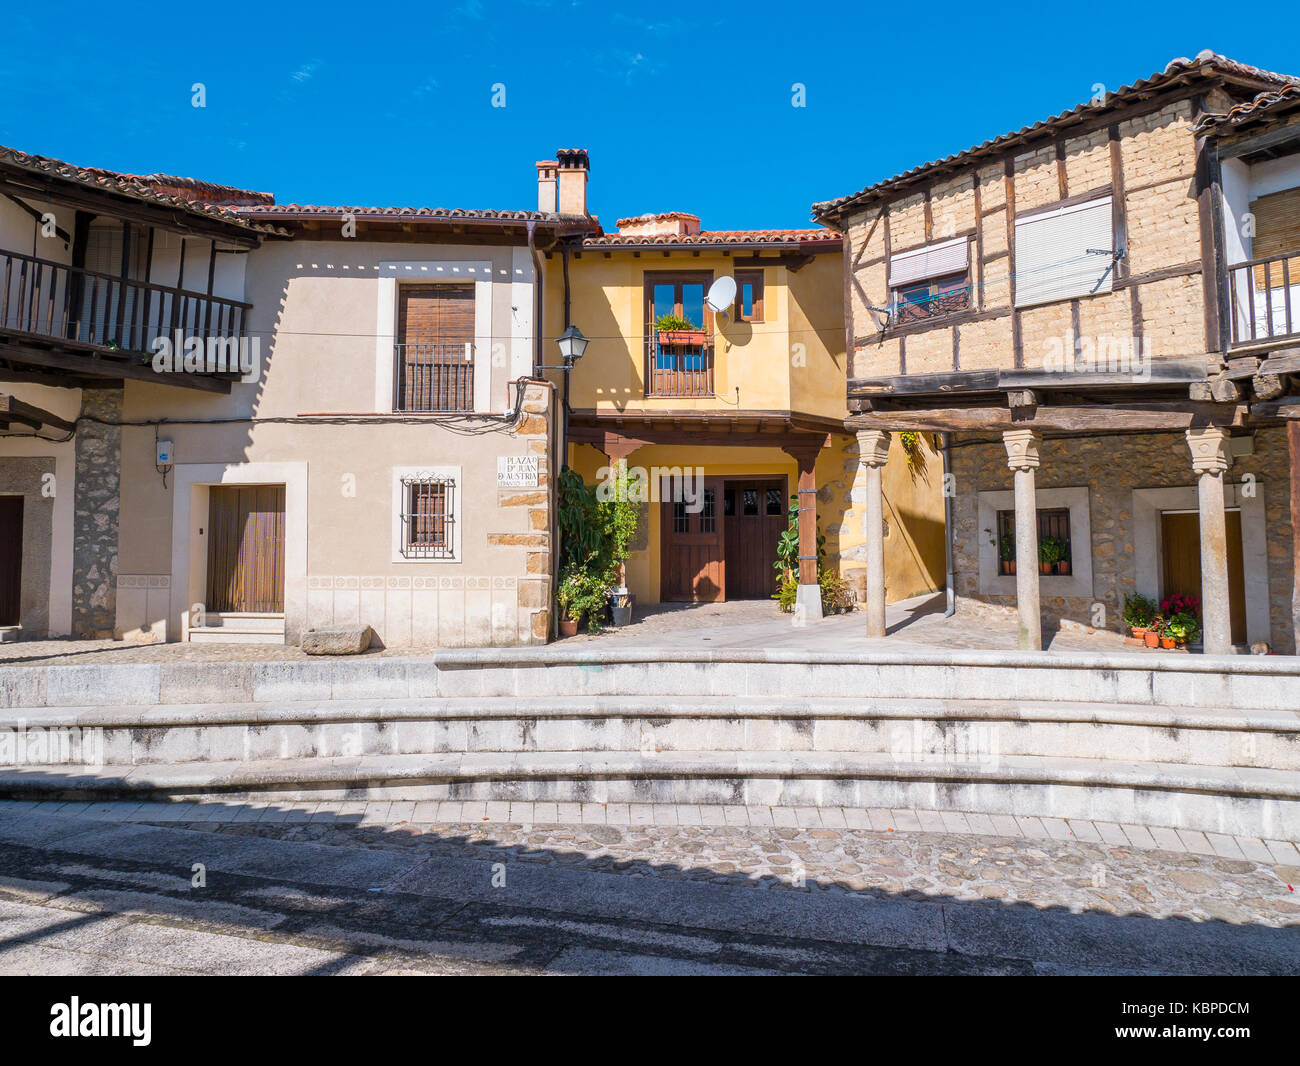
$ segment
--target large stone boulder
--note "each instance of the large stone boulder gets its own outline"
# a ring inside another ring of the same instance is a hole
[[[300,645],[302,652],[311,655],[345,655],[362,653],[368,649],[374,636],[372,628],[368,625],[335,625],[307,630],[302,637]]]

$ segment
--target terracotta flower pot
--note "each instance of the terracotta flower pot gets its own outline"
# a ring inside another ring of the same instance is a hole
[[[687,347],[703,347],[706,335],[704,330],[659,330],[658,335],[659,344],[666,346]]]
[[[1052,573],[1054,564],[1040,561],[1039,568],[1040,575],[1051,575]]]
[[[1132,637],[1145,642],[1145,638],[1148,631],[1146,627],[1142,626],[1135,626],[1130,628]]]
[[[579,619],[561,619],[559,622],[559,632],[561,637],[571,637],[576,636],[579,624]]]
[[[1170,650],[1174,648],[1177,643],[1173,637],[1160,636],[1160,646],[1166,650]]]
[[[1154,648],[1159,647],[1160,639],[1159,634],[1154,631],[1148,630],[1145,635],[1145,642],[1147,647]]]
[[[1016,564],[1015,560],[1000,560],[1000,571],[1002,575],[1014,575],[1016,571]]]

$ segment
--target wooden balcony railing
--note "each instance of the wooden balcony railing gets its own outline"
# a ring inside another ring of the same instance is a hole
[[[0,332],[108,352],[151,353],[154,339],[180,333],[186,338],[239,338],[250,304],[156,284],[112,276],[11,251],[0,251]]]
[[[702,340],[685,343],[669,343],[662,340],[658,330],[652,328],[646,338],[646,396],[651,397],[711,397],[714,393],[714,340],[712,334],[702,333]]]
[[[394,410],[402,412],[468,412],[474,410],[474,345],[470,343],[400,343],[395,346],[394,373]]]
[[[1231,342],[1234,347],[1260,344],[1300,336],[1300,250],[1249,260],[1229,267],[1229,285],[1231,308]]]

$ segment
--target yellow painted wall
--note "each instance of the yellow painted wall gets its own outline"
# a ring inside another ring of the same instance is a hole
[[[658,248],[635,258],[629,251],[614,251],[609,258],[590,251],[570,256],[571,319],[591,342],[571,376],[571,406],[580,409],[795,411],[838,418],[846,414],[842,262],[838,253],[824,253],[795,273],[776,262],[764,267],[764,321],[736,322],[729,316],[715,316],[714,398],[644,397],[645,345],[644,279],[649,271],[710,271],[715,278],[736,273],[729,256],[680,252],[664,256]],[[549,338],[563,330],[563,285],[547,285],[545,322]]]
[[[712,271],[714,278],[736,271],[730,257],[653,249],[635,257],[627,250],[570,257],[571,319],[592,342],[572,374],[570,403],[575,410],[610,410],[786,411],[837,419],[847,415],[842,263],[839,253],[822,254],[796,272],[775,263],[765,267],[764,322],[751,324],[715,317],[715,397],[705,398],[645,398],[644,281],[646,271]],[[884,476],[887,599],[892,602],[944,587],[944,543],[941,458],[927,448],[925,466],[913,471],[896,437]],[[826,535],[827,560],[862,594],[865,588],[863,509],[865,489],[855,436],[834,434],[816,463],[819,529]],[[780,447],[656,446],[639,448],[628,460],[633,467],[703,467],[705,477],[785,475],[791,493],[797,489],[797,465]],[[660,590],[659,508],[650,505],[638,544],[628,561],[628,584],[641,604],[658,603]],[[592,445],[569,446],[569,464],[591,484],[608,459]],[[547,286],[546,331],[551,338],[563,328],[563,286]],[[560,272],[552,259],[551,276],[559,281]]]

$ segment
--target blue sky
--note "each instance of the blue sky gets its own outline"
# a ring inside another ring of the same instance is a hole
[[[0,143],[78,163],[134,172],[164,171],[274,192],[281,202],[520,208],[535,207],[535,163],[562,147],[587,147],[592,157],[591,206],[609,229],[619,216],[676,209],[698,213],[707,228],[800,226],[808,221],[810,205],[1075,106],[1101,85],[1114,89],[1207,47],[1258,66],[1300,73],[1300,8],[1275,7],[1267,20],[1226,17],[1223,3],[1135,3],[1116,8],[1026,4],[1001,10],[966,2],[903,9],[857,3],[790,2],[617,4],[580,0],[452,0],[448,3],[345,5],[325,2],[277,9],[246,4],[214,17],[178,5],[132,10],[100,3],[63,5],[46,20],[27,7],[7,14],[8,45],[0,79]],[[206,86],[206,108],[191,107],[191,85]],[[791,106],[795,83],[805,86],[806,107]],[[505,107],[492,107],[493,85],[505,85]]]

